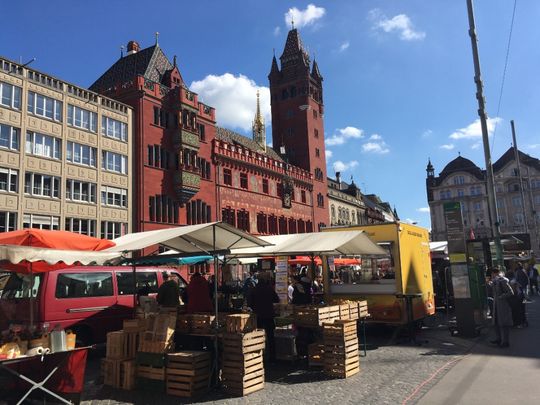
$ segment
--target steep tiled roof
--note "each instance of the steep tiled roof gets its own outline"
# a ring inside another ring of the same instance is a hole
[[[513,162],[515,159],[514,147],[510,147],[493,165],[493,171],[496,173],[503,169],[509,162]],[[519,156],[520,164],[526,165],[534,168],[540,171],[540,160],[533,157],[520,151],[519,152]]]
[[[116,84],[121,83],[134,78],[135,76],[140,75],[154,82],[161,83],[163,78],[167,71],[171,70],[173,66],[158,45],[154,45],[133,54],[122,57],[115,63],[99,78],[90,86],[90,90],[98,92],[107,90]]]
[[[273,159],[279,161],[283,161],[279,154],[273,149],[267,145],[265,152],[253,139],[247,137],[225,128],[220,127],[216,127],[216,139],[224,141],[233,144],[237,144],[243,147],[259,153],[264,154]]]
[[[281,67],[282,69],[290,64],[294,65],[299,58],[304,65],[309,67],[310,63],[310,59],[308,54],[303,45],[299,35],[297,29],[291,29],[288,34],[283,53],[280,58],[281,62]]]

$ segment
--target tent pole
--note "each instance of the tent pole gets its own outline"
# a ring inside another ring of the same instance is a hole
[[[136,317],[137,305],[137,292],[136,273],[136,265],[134,261],[132,265],[133,286],[133,319],[137,318]]]
[[[30,262],[30,313],[30,328],[33,329],[34,327],[34,304],[35,300],[34,299],[33,294],[34,276],[32,266],[32,262]]]
[[[213,230],[213,245],[214,267],[214,293],[215,315],[215,329],[214,331],[215,335],[213,340],[214,348],[214,373],[215,379],[214,381],[217,386],[218,383],[218,377],[219,373],[218,368],[218,327],[219,329],[218,320],[218,269],[219,265],[218,260],[218,256],[216,252],[216,228],[215,223],[212,228]]]

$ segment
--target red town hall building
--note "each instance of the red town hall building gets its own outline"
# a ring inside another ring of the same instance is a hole
[[[253,124],[253,138],[249,138],[216,125],[214,109],[198,100],[198,95],[190,91],[182,77],[174,56],[172,64],[158,44],[141,50],[137,42],[129,42],[127,52],[92,85],[90,89],[128,104],[134,109],[133,149],[134,186],[133,231],[145,231],[180,225],[197,224],[221,220],[254,234],[279,234],[315,231],[328,224],[326,169],[323,122],[322,79],[316,62],[311,63],[295,28],[289,32],[282,56],[280,69],[274,55],[269,76],[272,108],[272,139],[275,150],[266,145],[265,125],[258,104]]]

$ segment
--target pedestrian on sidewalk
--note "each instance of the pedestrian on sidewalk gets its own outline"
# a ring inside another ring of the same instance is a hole
[[[496,339],[490,342],[504,348],[509,346],[509,331],[511,326],[513,325],[512,312],[508,299],[514,295],[508,279],[502,275],[499,267],[495,266],[492,273],[494,302],[493,300],[493,317],[492,317],[496,338]]]
[[[516,280],[519,284],[526,300],[529,301],[529,297],[527,296],[527,292],[530,281],[527,272],[524,268],[522,263],[518,261],[517,266],[515,272],[515,276]]]
[[[528,274],[530,283],[529,286],[529,296],[531,296],[535,294],[539,294],[540,296],[540,292],[538,286],[539,273],[534,264],[533,263],[529,263],[527,264],[528,268]]]

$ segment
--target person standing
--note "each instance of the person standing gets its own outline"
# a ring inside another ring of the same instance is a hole
[[[525,299],[528,300],[527,292],[529,284],[529,278],[526,271],[523,266],[522,262],[518,262],[517,265],[515,272],[515,276],[516,280],[520,287],[523,292]]]
[[[242,294],[244,298],[244,302],[249,306],[249,301],[250,303],[251,296],[258,282],[256,275],[256,272],[252,267],[249,271],[249,276],[244,282],[242,289]]]
[[[177,307],[179,304],[179,300],[180,296],[179,291],[179,286],[176,280],[176,277],[171,277],[168,273],[164,272],[162,274],[163,282],[159,288],[156,299],[158,304],[164,307]]]
[[[274,318],[275,316],[273,304],[275,303],[279,303],[279,298],[274,289],[269,279],[265,277],[261,277],[249,298],[248,304],[249,306],[257,316],[257,328],[261,328],[265,330],[268,357],[270,361],[275,361],[275,343],[274,332],[276,327]]]
[[[186,309],[188,313],[203,312],[212,312],[213,308],[212,303],[210,298],[209,285],[205,278],[198,272],[195,272],[192,276],[186,291],[187,295],[187,305]]]
[[[529,267],[528,272],[530,291],[530,295],[536,294],[540,295],[540,292],[538,287],[538,283],[539,273],[534,264],[529,262],[528,267]]]
[[[509,347],[509,332],[510,328],[513,324],[512,315],[512,311],[508,299],[514,295],[508,279],[502,275],[498,266],[495,266],[492,273],[493,291],[494,298],[493,303],[493,313],[492,320],[496,336],[495,340],[491,341],[491,343],[496,344],[503,348]]]

